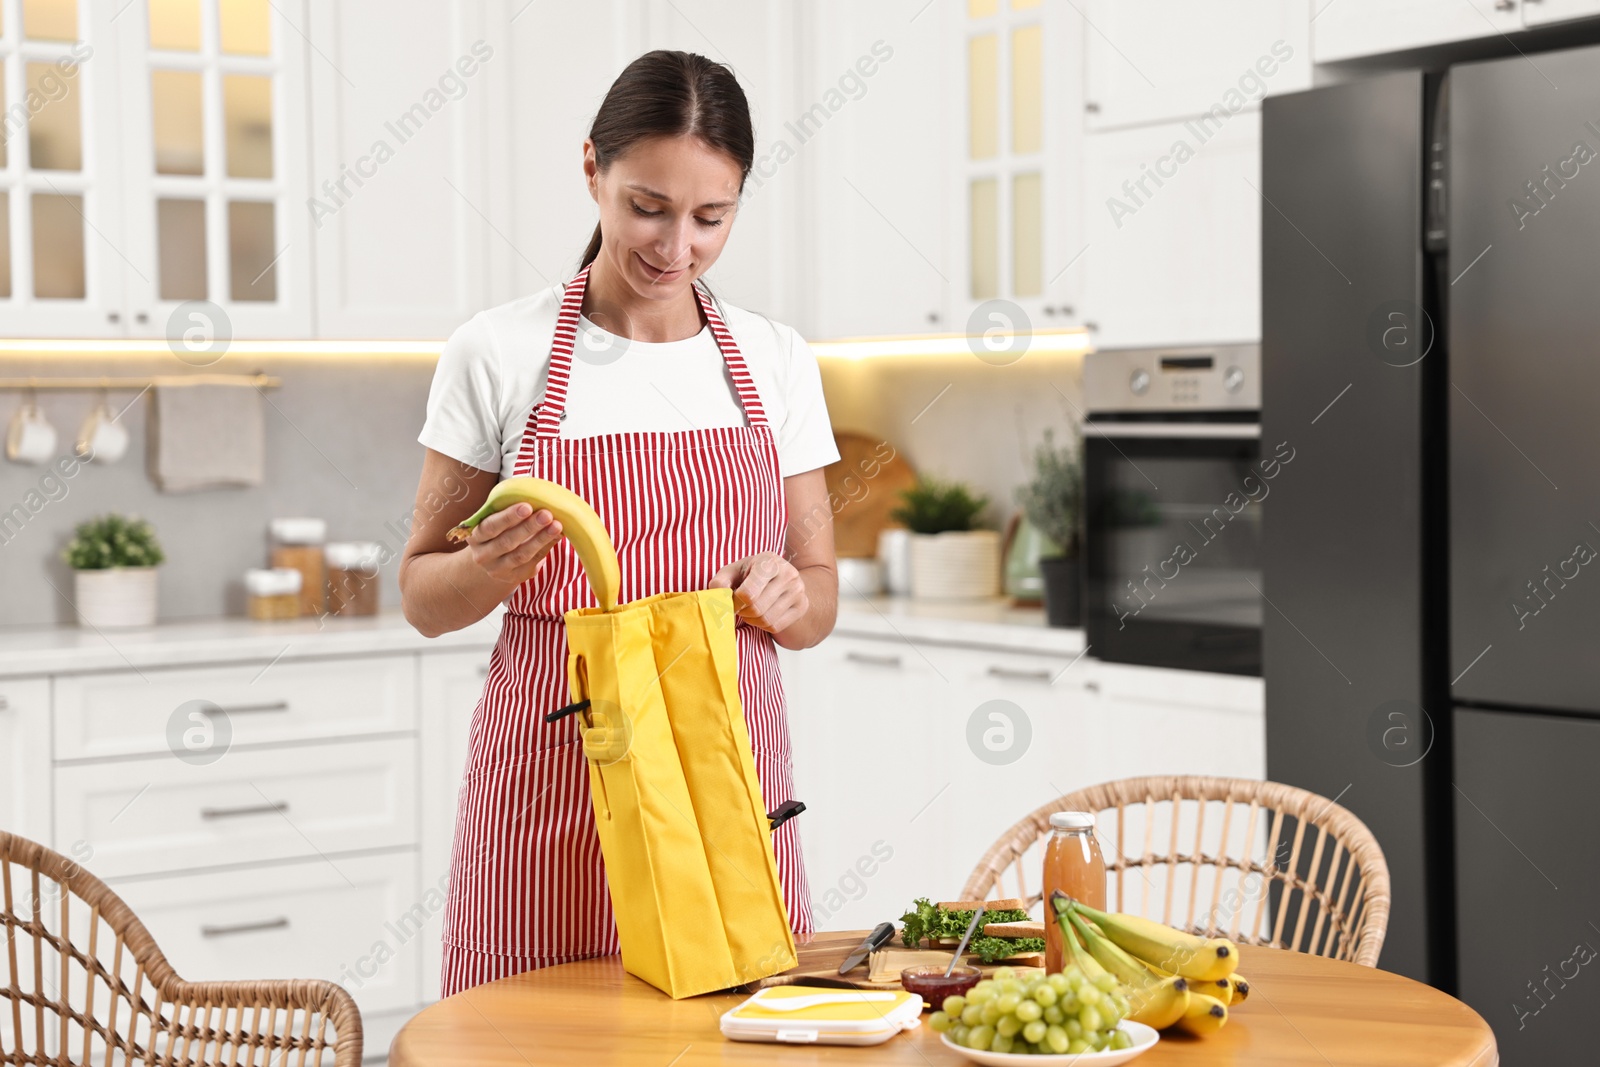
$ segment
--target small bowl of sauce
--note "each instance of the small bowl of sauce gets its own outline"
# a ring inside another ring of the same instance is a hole
[[[970,991],[982,977],[982,972],[976,967],[961,965],[954,967],[949,975],[945,975],[945,967],[937,965],[923,965],[904,969],[901,973],[901,984],[906,991],[921,996],[928,1007],[937,1008],[947,996],[964,995]]]

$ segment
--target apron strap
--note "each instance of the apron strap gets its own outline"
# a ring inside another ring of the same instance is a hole
[[[586,265],[566,286],[554,334],[544,397],[535,407],[534,436],[541,439],[553,439],[558,436],[560,419],[564,411],[570,379],[571,364],[584,294],[590,267]],[[741,352],[705,288],[697,281],[694,285],[695,294],[727,367],[742,409],[751,428],[767,428],[768,424],[760,398]]]

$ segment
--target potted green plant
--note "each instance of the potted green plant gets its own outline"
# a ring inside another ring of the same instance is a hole
[[[918,599],[980,599],[1000,594],[1000,537],[996,531],[976,528],[977,518],[987,504],[987,498],[975,494],[963,484],[924,477],[900,495],[901,503],[890,515],[910,531],[910,573],[911,595]]]
[[[1057,446],[1052,431],[1048,429],[1034,454],[1033,480],[1018,489],[1018,500],[1029,523],[1035,527],[1050,545],[1050,550],[1040,557],[1039,564],[1044,584],[1044,596],[1047,621],[1053,627],[1081,626],[1082,611],[1081,527],[1083,498],[1083,475],[1080,447],[1067,443]]]
[[[62,556],[75,572],[75,604],[80,625],[98,629],[149,626],[155,622],[157,613],[157,566],[166,558],[148,521],[110,514],[80,523]]]

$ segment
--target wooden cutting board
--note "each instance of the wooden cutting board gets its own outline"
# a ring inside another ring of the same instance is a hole
[[[900,492],[915,485],[917,474],[894,446],[880,437],[849,431],[839,431],[834,436],[841,459],[823,470],[832,506],[836,556],[843,558],[873,558],[877,556],[879,531],[895,524],[888,514],[900,504]]]
[[[858,946],[868,930],[838,934],[820,934],[810,943],[797,946],[798,966],[788,971],[753,983],[749,988],[814,982],[868,989],[898,988],[900,971],[907,967],[930,964],[948,964],[952,954],[948,951],[908,949],[895,942],[873,953],[867,962],[855,968],[846,976],[839,975],[836,970],[849,953]],[[968,960],[987,974],[1003,964],[985,965],[973,958]]]

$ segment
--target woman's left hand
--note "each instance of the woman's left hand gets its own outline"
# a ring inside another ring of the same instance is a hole
[[[742,558],[722,568],[710,581],[709,588],[728,588],[732,590],[737,617],[776,635],[803,619],[809,610],[809,596],[799,571],[778,552],[763,552]]]

